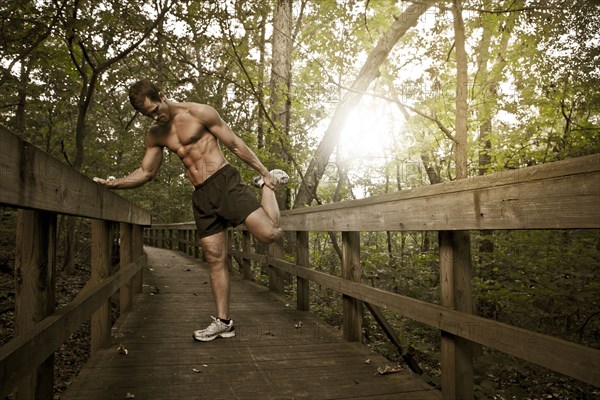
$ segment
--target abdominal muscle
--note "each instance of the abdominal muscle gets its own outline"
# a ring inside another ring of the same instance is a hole
[[[180,158],[186,167],[186,175],[194,186],[199,185],[224,166],[228,164],[221,151],[216,140],[206,141],[201,140],[181,147],[176,150],[171,148]]]

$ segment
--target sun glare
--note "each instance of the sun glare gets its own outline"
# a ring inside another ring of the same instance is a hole
[[[398,129],[399,125],[390,109],[387,106],[374,103],[369,104],[361,104],[348,116],[340,137],[339,148],[341,155],[349,162],[358,159],[372,162],[379,159],[383,164],[385,155],[389,153],[393,146],[393,138],[394,130]]]

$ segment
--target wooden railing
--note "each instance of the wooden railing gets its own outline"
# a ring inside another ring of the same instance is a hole
[[[235,234],[243,236],[230,243],[241,243],[241,249],[231,249],[228,255],[239,260],[244,277],[250,277],[251,260],[269,266],[269,288],[281,292],[290,275],[296,277],[297,309],[309,310],[309,281],[337,291],[343,295],[343,329],[346,340],[361,341],[362,302],[375,310],[379,307],[441,330],[442,390],[445,399],[460,399],[473,398],[473,367],[472,344],[477,343],[511,355],[596,386],[600,386],[600,351],[574,343],[474,315],[472,309],[469,230],[575,229],[600,228],[600,154],[590,156],[509,171],[358,200],[293,210],[282,213],[281,225],[283,229],[296,235],[295,264],[284,260],[282,245],[271,245],[268,255],[251,254],[251,236],[241,226]],[[359,283],[361,274],[360,257],[360,231],[439,231],[441,305],[433,304]],[[310,231],[341,231],[343,247],[342,278],[310,269],[308,235]],[[171,225],[156,225],[147,231],[146,239],[150,244],[177,249],[199,255],[194,238],[194,223]]]
[[[12,390],[17,389],[19,399],[53,399],[53,353],[84,323],[91,320],[91,349],[93,353],[109,343],[111,330],[110,298],[119,289],[121,314],[131,307],[133,295],[142,289],[142,269],[146,264],[146,257],[143,253],[143,226],[151,224],[151,218],[148,212],[132,204],[11,133],[0,127],[0,205],[18,208],[17,223],[15,273],[15,319],[16,337],[0,349],[0,398],[5,398]],[[65,307],[55,310],[55,288],[57,233],[57,213],[91,219],[91,278],[75,299]],[[112,273],[112,248],[116,223],[120,225],[120,265],[118,271]]]

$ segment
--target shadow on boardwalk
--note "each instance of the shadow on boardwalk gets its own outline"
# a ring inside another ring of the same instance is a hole
[[[438,399],[442,396],[408,371],[387,375],[376,375],[377,368],[386,366],[386,360],[363,346],[342,341],[341,334],[309,312],[298,311],[264,288],[251,282],[236,280],[232,282],[231,309],[236,325],[236,337],[204,343],[192,341],[192,331],[207,326],[214,311],[207,266],[194,259],[176,252],[154,248],[145,248],[149,258],[148,270],[144,272],[146,289],[137,298],[132,312],[122,318],[113,329],[113,345],[95,354],[60,399],[74,399],[228,399]],[[127,350],[127,355],[118,353],[119,344]],[[299,320],[303,326],[297,328]]]

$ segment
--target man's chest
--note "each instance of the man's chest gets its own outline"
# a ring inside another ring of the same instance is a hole
[[[176,151],[181,147],[187,147],[205,139],[211,134],[204,125],[196,121],[190,120],[186,120],[182,121],[174,121],[165,132],[163,132],[162,144],[172,150]]]

